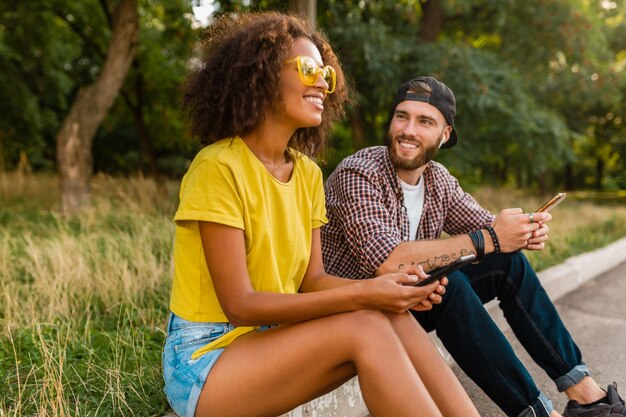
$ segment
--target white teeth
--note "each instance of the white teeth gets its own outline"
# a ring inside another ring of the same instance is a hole
[[[417,145],[413,143],[403,142],[399,142],[401,147],[405,149],[417,149],[418,146]]]
[[[313,103],[321,105],[323,104],[323,100],[321,98],[317,97],[313,97],[307,96],[309,97],[305,97],[305,100]]]

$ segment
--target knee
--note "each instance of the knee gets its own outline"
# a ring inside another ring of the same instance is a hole
[[[469,297],[474,297],[475,295],[474,291],[471,285],[469,280],[466,275],[459,271],[456,271],[448,275],[448,284],[446,287],[446,291],[443,300],[444,303],[449,301],[453,299],[461,298],[466,299]]]
[[[515,287],[520,288],[525,285],[531,284],[534,285],[538,282],[538,278],[534,270],[525,255],[520,251],[500,255],[506,260],[509,270],[508,279],[516,283]]]
[[[382,311],[364,309],[351,312],[346,315],[347,322],[346,325],[351,328],[354,329],[370,330],[381,329],[391,326],[390,321],[386,315]]]
[[[514,267],[529,267],[530,265],[525,255],[522,251],[517,251],[513,252],[504,254],[499,254],[507,259],[508,259],[509,264]]]
[[[539,278],[526,257],[520,250],[516,252],[496,255],[489,255],[490,258],[485,257],[488,267],[499,277],[493,280],[495,294],[502,303],[511,300],[521,292],[527,293],[531,293],[537,290],[541,285]]]
[[[515,252],[495,254],[487,255],[494,260],[493,261],[489,260],[486,262],[493,262],[496,269],[506,270],[507,269],[511,271],[520,270],[532,269],[532,268],[528,260],[522,251],[515,251]]]
[[[431,319],[438,323],[440,322],[440,317],[450,317],[450,315],[457,317],[465,317],[473,314],[478,309],[483,309],[483,303],[474,289],[469,279],[464,273],[458,271],[448,276],[449,283],[446,287],[446,291],[443,297],[442,303],[433,306],[432,312],[429,312]]]
[[[374,310],[359,310],[345,314],[344,328],[347,336],[352,339],[354,343],[359,344],[361,343],[369,345],[375,340],[385,339],[389,337],[393,338],[395,333],[392,322],[386,314],[382,312]]]

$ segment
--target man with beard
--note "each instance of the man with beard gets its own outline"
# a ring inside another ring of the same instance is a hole
[[[495,217],[461,188],[456,178],[442,165],[432,160],[440,148],[450,148],[458,142],[454,122],[456,108],[454,95],[446,85],[431,77],[419,77],[400,86],[390,110],[384,146],[366,148],[343,160],[325,183],[328,224],[321,229],[324,263],[328,273],[362,280],[411,265],[420,265],[427,271],[450,263],[461,256],[474,254],[479,262],[461,268],[440,281],[448,286],[442,304],[421,303],[413,308],[412,314],[427,331],[435,330],[454,360],[508,416],[558,416],[550,401],[538,388],[505,337],[484,308],[483,303],[497,298],[511,328],[530,355],[548,374],[569,399],[564,414],[569,417],[626,415],[626,408],[614,385],[608,385],[606,392],[592,379],[577,347],[521,249],[542,250],[548,238],[549,213],[524,213],[518,208],[504,209]],[[451,236],[441,240],[442,231]]]

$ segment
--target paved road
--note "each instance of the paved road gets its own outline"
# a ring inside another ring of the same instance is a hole
[[[583,359],[588,365],[595,380],[604,388],[608,384],[616,380],[622,398],[626,398],[626,262],[621,264],[607,273],[588,282],[576,290],[562,297],[555,303],[562,318],[583,353]],[[557,411],[562,413],[567,399],[555,389],[554,384],[526,353],[509,329],[506,334],[516,351],[535,379],[538,386],[552,401]],[[495,405],[462,371],[455,367],[455,372],[477,406],[481,416],[492,417],[504,415]]]

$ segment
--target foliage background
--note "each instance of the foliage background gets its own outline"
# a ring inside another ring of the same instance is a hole
[[[442,152],[439,158],[467,181],[547,190],[588,188],[613,190],[626,189],[625,132],[626,1],[622,0],[399,0],[358,1],[317,0],[317,26],[328,34],[353,85],[357,104],[349,112],[349,117],[337,128],[332,148],[320,161],[328,174],[341,158],[362,147],[381,143],[382,130],[396,85],[414,76],[431,73],[445,82],[457,93],[459,144],[454,150]],[[114,0],[39,0],[26,2],[6,0],[0,7],[0,171],[29,166],[38,171],[55,171],[55,138],[62,120],[79,87],[93,81],[99,73],[110,34],[107,12]],[[192,7],[209,0],[139,0],[141,23],[139,52],[121,94],[96,137],[93,148],[96,173],[125,174],[140,172],[150,176],[180,177],[198,148],[197,140],[188,136],[185,116],[180,113],[178,85],[190,65],[194,44],[202,29],[192,16]],[[288,10],[289,2],[270,0],[211,1],[215,14],[267,9]]]

